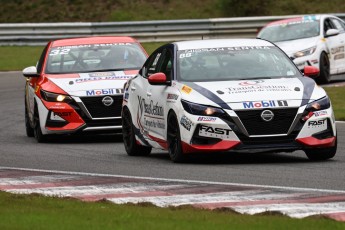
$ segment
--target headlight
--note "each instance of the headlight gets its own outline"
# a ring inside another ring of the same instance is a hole
[[[314,53],[316,49],[316,46],[312,47],[308,49],[296,52],[295,54],[294,52],[294,57],[297,58],[310,55]]]
[[[71,101],[72,101],[72,99],[71,97],[66,95],[58,94],[53,93],[42,90],[40,92],[43,99],[50,102],[63,102],[67,103]]]
[[[318,100],[312,102],[307,105],[306,110],[309,111],[315,111],[327,109],[330,107],[330,101],[328,97],[329,96],[326,96]]]
[[[194,115],[209,116],[214,116],[219,117],[225,114],[225,113],[222,109],[214,107],[204,105],[193,103],[183,100],[181,100],[183,107],[187,112]]]

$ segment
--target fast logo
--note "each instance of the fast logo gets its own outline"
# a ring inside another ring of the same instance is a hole
[[[217,138],[226,139],[230,138],[229,137],[229,135],[231,131],[230,129],[226,129],[217,127],[206,126],[204,125],[200,125],[199,131],[199,135],[201,136]]]
[[[243,102],[243,108],[247,109],[254,108],[260,108],[277,107],[281,107],[288,106],[288,105],[287,101],[283,100],[273,101],[275,100],[269,100],[267,101],[249,102]]]
[[[309,124],[307,125],[312,127],[324,125],[326,121],[326,119],[322,119],[322,120],[313,121],[309,121],[308,123]]]

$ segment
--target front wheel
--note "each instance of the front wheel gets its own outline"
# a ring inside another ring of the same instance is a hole
[[[330,62],[328,56],[325,52],[322,52],[320,58],[320,75],[317,79],[317,82],[321,84],[325,84],[330,82]]]
[[[26,135],[29,137],[34,137],[34,130],[31,126],[27,110],[26,105],[25,108],[25,121]]]
[[[335,146],[327,148],[313,149],[306,149],[305,152],[309,160],[316,161],[321,161],[329,159],[334,157],[336,153],[337,149],[337,136],[336,139]]]
[[[123,109],[122,118],[122,128],[123,140],[127,154],[130,156],[145,156],[150,154],[152,149],[151,147],[145,146],[144,146],[137,144],[135,136],[135,128],[132,121],[130,112],[127,107]]]
[[[186,159],[183,153],[181,141],[179,125],[177,119],[177,118],[174,112],[171,112],[168,117],[167,139],[168,143],[168,149],[170,158],[174,163],[182,162]]]
[[[34,114],[34,136],[38,143],[43,143],[47,141],[47,137],[46,136],[42,134],[40,121],[37,106],[36,106]]]

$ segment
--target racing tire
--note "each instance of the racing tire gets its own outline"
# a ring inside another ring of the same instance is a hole
[[[169,155],[171,160],[175,163],[179,163],[185,161],[185,156],[183,153],[181,141],[180,131],[178,121],[175,113],[171,112],[168,116],[167,138]]]
[[[47,137],[46,136],[42,134],[40,122],[39,116],[37,108],[37,106],[35,106],[34,121],[34,136],[38,143],[43,143],[47,141]]]
[[[330,62],[328,57],[326,53],[324,52],[322,52],[320,56],[320,74],[318,78],[316,79],[319,84],[324,84],[329,83],[331,78],[330,77]]]
[[[31,126],[29,118],[27,111],[26,105],[25,107],[25,123],[26,133],[27,137],[34,137],[34,130]]]
[[[137,144],[135,136],[135,128],[133,124],[130,112],[128,108],[124,108],[122,114],[122,132],[123,140],[125,148],[126,151],[129,156],[146,156],[150,154],[152,149],[151,147],[141,145]]]
[[[334,157],[336,153],[337,149],[337,138],[336,136],[336,141],[334,146],[333,147],[316,149],[306,149],[305,152],[309,160],[314,161],[323,161]]]

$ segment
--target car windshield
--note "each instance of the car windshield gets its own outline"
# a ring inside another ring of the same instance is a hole
[[[262,29],[259,34],[258,37],[273,42],[277,42],[284,41],[301,39],[306,38],[318,36],[320,33],[319,24],[319,20],[308,20],[304,21],[293,21],[286,23],[269,26]]]
[[[300,72],[288,57],[280,50],[273,46],[247,46],[243,47],[232,47],[210,48],[184,50],[178,51],[177,76],[178,80],[183,81],[216,81],[237,80],[250,79],[271,78],[294,77],[301,76]]]
[[[135,43],[111,43],[107,44],[92,44],[54,47],[49,50],[46,68],[46,73],[57,74],[67,73],[84,72],[108,71],[115,70],[140,69],[146,59],[146,56],[141,48]]]

